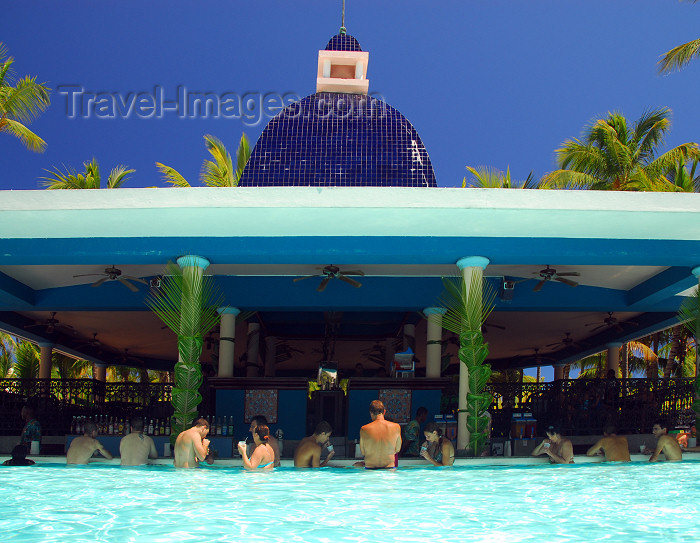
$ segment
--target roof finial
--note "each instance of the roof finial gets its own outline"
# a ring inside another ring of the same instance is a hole
[[[342,0],[342,12],[341,25],[340,29],[339,34],[344,35],[346,34],[345,21],[345,0]]]

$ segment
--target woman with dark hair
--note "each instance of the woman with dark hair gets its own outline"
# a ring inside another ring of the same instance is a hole
[[[238,449],[243,461],[244,467],[251,470],[256,469],[273,469],[275,454],[269,442],[269,426],[259,423],[253,431],[253,438],[255,447],[249,460],[247,455],[245,442],[238,442]]]
[[[451,441],[442,435],[442,430],[439,425],[434,422],[430,422],[425,426],[424,435],[426,439],[420,450],[420,455],[435,466],[452,466],[454,462],[455,452],[454,447]]]

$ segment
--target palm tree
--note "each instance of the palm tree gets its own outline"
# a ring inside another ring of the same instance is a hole
[[[65,189],[101,189],[101,177],[98,161],[94,158],[89,162],[84,162],[85,172],[79,173],[73,168],[64,166],[66,172],[61,172],[57,167],[54,171],[46,170],[51,176],[39,178],[44,180],[42,184],[45,188],[50,190]],[[107,189],[119,188],[135,170],[126,168],[126,166],[120,165],[111,171],[107,179]]]
[[[631,127],[626,118],[619,112],[610,112],[606,118],[597,120],[585,130],[583,141],[575,139],[565,141],[562,147],[556,151],[560,169],[546,174],[541,181],[545,188],[576,188],[602,190],[665,191],[672,185],[665,176],[669,171],[673,171],[678,163],[700,159],[700,149],[697,143],[682,144],[657,157],[657,151],[670,127],[671,110],[666,107],[644,113]]]
[[[466,169],[475,177],[467,183],[466,175],[463,180],[462,187],[485,188],[515,188],[534,189],[539,188],[539,182],[534,179],[532,172],[529,173],[527,178],[522,182],[512,181],[509,166],[505,173],[495,168],[490,168],[485,166],[481,166],[474,168],[466,165]]]
[[[236,166],[234,170],[232,158],[222,142],[214,136],[208,134],[204,136],[207,151],[212,155],[213,160],[204,160],[200,173],[200,180],[205,186],[214,187],[237,187],[245,167],[250,157],[250,148],[247,136],[243,132],[236,154]],[[156,161],[156,166],[163,176],[165,181],[176,187],[191,187],[190,183],[175,169]]]
[[[680,70],[685,67],[695,58],[700,56],[700,39],[696,39],[676,47],[665,53],[658,63],[659,73],[666,74],[676,69]],[[696,0],[689,0],[695,3]]]
[[[15,352],[15,361],[12,367],[12,377],[23,379],[35,379],[39,377],[40,355],[39,348],[35,345],[27,341],[20,341],[17,345]]]
[[[14,355],[17,344],[16,340],[10,335],[0,331],[0,378],[11,377],[12,369],[14,362]]]
[[[29,149],[35,152],[43,152],[46,147],[46,142],[26,126],[50,105],[49,95],[50,89],[44,85],[36,82],[36,77],[26,76],[15,81],[13,77],[12,65],[15,59],[8,56],[8,48],[0,42],[0,132],[6,132],[16,137]]]

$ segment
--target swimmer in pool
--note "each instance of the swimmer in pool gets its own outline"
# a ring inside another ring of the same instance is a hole
[[[616,427],[612,425],[607,425],[603,431],[603,437],[586,452],[587,456],[593,456],[600,453],[604,453],[606,461],[630,462],[629,445],[626,437],[616,435]]]
[[[174,467],[191,468],[198,467],[199,462],[203,461],[209,457],[209,440],[205,439],[210,427],[209,423],[205,418],[200,418],[195,420],[192,427],[180,433],[177,437],[174,447]]]
[[[372,422],[363,426],[360,431],[360,450],[364,458],[364,467],[368,469],[385,469],[397,467],[397,455],[401,449],[401,429],[399,424],[385,420],[385,409],[383,403],[377,399],[370,403],[369,411]]]
[[[3,462],[3,465],[10,466],[28,466],[36,464],[34,461],[26,458],[27,453],[26,448],[22,445],[18,445],[13,448],[12,453],[12,458]]]
[[[66,455],[66,464],[88,464],[89,460],[96,451],[99,451],[102,456],[111,460],[113,456],[96,438],[98,434],[98,429],[95,423],[90,421],[85,423],[83,436],[76,437],[71,443]]]
[[[431,463],[436,466],[451,466],[454,464],[455,452],[454,447],[451,441],[442,435],[442,430],[436,422],[430,422],[425,426],[424,434],[426,441],[420,449],[420,456]]]
[[[135,417],[131,419],[131,432],[120,440],[120,461],[122,466],[131,466],[147,464],[149,458],[156,459],[158,455],[153,439],[143,433],[144,425],[144,419],[141,417]]]
[[[549,456],[550,463],[555,464],[565,464],[574,463],[573,446],[571,440],[563,437],[559,429],[554,426],[549,426],[546,432],[547,438],[535,448],[531,454],[533,456],[538,456],[545,454]]]
[[[294,454],[294,467],[322,467],[326,466],[329,460],[334,456],[335,452],[329,444],[329,440],[332,432],[332,427],[327,421],[320,421],[316,427],[314,434],[301,440]],[[328,447],[329,451],[327,456],[323,462],[320,461],[321,453],[324,446]]]
[[[248,447],[242,442],[238,442],[238,449],[243,461],[244,467],[249,470],[261,469],[272,470],[274,466],[275,454],[269,442],[269,427],[263,424],[258,424],[253,432],[253,436],[255,447],[249,460],[246,449]]]
[[[274,452],[274,466],[279,467],[281,463],[281,453],[279,447],[279,442],[274,436],[270,435],[268,437],[268,443],[272,448]],[[269,427],[267,419],[264,415],[257,415],[252,418],[249,430],[254,437],[255,432],[255,428],[260,424]],[[252,450],[248,453],[252,458]]]
[[[653,424],[652,431],[653,435],[657,438],[657,443],[656,448],[650,458],[650,462],[657,462],[662,451],[667,461],[680,461],[682,458],[682,451],[677,441],[672,437],[667,434],[667,424],[662,421],[658,421]]]

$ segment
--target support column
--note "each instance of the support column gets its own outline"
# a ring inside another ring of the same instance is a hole
[[[234,357],[234,349],[236,318],[240,311],[238,308],[226,307],[217,309],[221,316],[220,325],[219,350],[219,359],[217,377],[233,377]]]
[[[277,338],[273,336],[265,336],[265,360],[264,377],[274,377],[276,370],[276,357],[277,355],[276,350],[277,342]]]
[[[415,325],[411,324],[405,324],[403,328],[403,350],[405,351],[409,348],[411,348],[415,354],[416,350],[415,345]]]
[[[611,369],[615,371],[615,375],[617,376],[619,370],[620,356],[620,348],[622,347],[622,343],[618,342],[615,342],[607,344],[607,368],[608,372]]]
[[[554,379],[555,381],[564,379],[564,367],[562,366],[554,366]]]
[[[94,367],[94,379],[98,381],[105,382],[106,382],[106,372],[107,366],[103,364],[95,364]]]
[[[257,323],[248,323],[247,346],[247,351],[246,374],[247,377],[255,377],[259,376],[259,367],[258,363],[259,349],[259,335],[260,325]]]
[[[50,379],[51,375],[52,363],[52,349],[55,344],[46,342],[46,343],[43,342],[38,344],[40,348],[40,356],[39,379]]]
[[[441,373],[442,335],[442,317],[446,312],[446,308],[434,307],[427,307],[423,312],[427,318],[427,335],[426,358],[426,378],[439,378]]]
[[[469,388],[469,374],[467,366],[460,361],[460,368],[458,390],[458,418],[457,449],[463,450],[468,447],[470,436],[467,426],[467,395],[470,391]],[[458,261],[457,265],[461,272],[465,283],[467,293],[469,293],[471,284],[476,281],[483,282],[483,272],[485,268],[489,263],[488,258],[477,256],[463,258]],[[482,289],[477,289],[478,296],[481,297],[482,293]]]
[[[394,338],[387,338],[385,341],[385,368],[387,372],[387,376],[392,374],[393,363],[395,351],[394,342]]]

